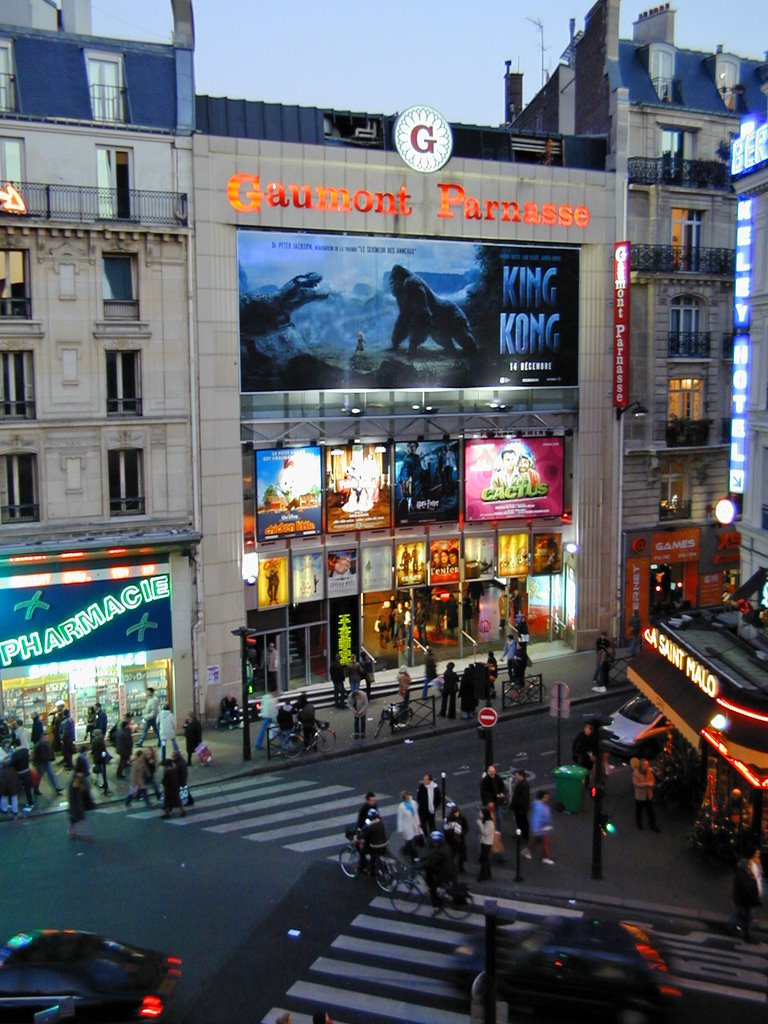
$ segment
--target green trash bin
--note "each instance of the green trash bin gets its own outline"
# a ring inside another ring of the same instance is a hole
[[[573,764],[567,764],[554,769],[553,774],[555,778],[556,786],[555,800],[557,809],[570,813],[577,813],[582,810],[585,791],[585,780],[589,773],[589,769]]]

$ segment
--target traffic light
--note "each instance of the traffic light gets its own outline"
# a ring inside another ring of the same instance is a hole
[[[616,832],[615,826],[609,814],[603,811],[599,816],[598,822],[601,833],[605,836],[612,835]]]

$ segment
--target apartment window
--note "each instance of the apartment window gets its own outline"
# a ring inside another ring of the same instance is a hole
[[[106,356],[107,394],[107,416],[125,417],[142,416],[142,404],[140,384],[140,353],[136,351],[107,351]]]
[[[98,216],[103,219],[131,219],[131,191],[130,187],[131,175],[131,154],[129,150],[98,146],[96,151],[97,162]]]
[[[39,507],[37,495],[37,457],[33,454],[9,454],[0,457],[0,520],[4,524],[39,521]]]
[[[651,79],[658,98],[664,102],[673,102],[674,56],[674,51],[654,45],[650,47],[649,58],[649,70]]]
[[[660,505],[659,509],[660,519],[670,519],[689,518],[691,510],[690,485],[689,475],[683,462],[675,461],[663,461],[660,467]]]
[[[103,260],[103,294],[105,319],[138,319],[139,314],[135,283],[135,258],[129,255],[104,255]]]
[[[734,112],[737,107],[737,88],[739,84],[740,62],[733,58],[717,55],[716,68],[716,85],[721,95],[726,109]]]
[[[124,100],[125,94],[123,85],[122,60],[119,55],[91,54],[86,56],[92,113],[94,120],[108,122],[119,123],[126,121]]]
[[[4,185],[9,182],[18,184],[24,182],[23,159],[23,144],[21,139],[0,137],[0,184]]]
[[[699,270],[702,221],[702,213],[684,208],[672,208],[671,238],[674,256],[675,269],[682,271],[695,271]]]
[[[31,305],[29,295],[28,260],[26,250],[0,250],[0,317],[19,317],[29,319],[31,315]]]
[[[669,346],[668,353],[670,357],[709,357],[709,336],[701,328],[703,320],[703,306],[695,296],[683,295],[673,299],[670,309],[669,330]]]
[[[669,402],[668,407],[669,419],[678,418],[690,420],[698,420],[702,418],[704,406],[704,380],[695,378],[681,378],[669,380]]]
[[[33,356],[32,351],[0,352],[0,416],[4,419],[35,419],[35,408],[33,382]]]
[[[13,55],[11,42],[6,40],[0,40],[0,111],[11,112],[16,110],[16,100],[15,81],[13,69]]]
[[[116,449],[108,452],[108,466],[110,515],[115,516],[144,514],[145,506],[143,483],[143,452],[138,449]]]

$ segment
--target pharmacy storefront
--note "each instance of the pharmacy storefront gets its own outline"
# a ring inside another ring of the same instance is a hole
[[[77,726],[78,739],[83,738],[88,708],[98,701],[105,709],[110,725],[125,714],[141,715],[147,687],[154,687],[161,700],[173,700],[173,669],[172,589],[170,567],[166,561],[115,566],[79,566],[74,570],[21,572],[0,580],[0,681],[3,713],[6,717],[21,713],[28,722],[34,710],[45,716],[61,700],[69,707]]]

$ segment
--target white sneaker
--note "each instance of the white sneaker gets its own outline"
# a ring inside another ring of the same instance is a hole
[[[532,855],[529,849],[524,847],[521,851],[521,855],[525,858],[530,860],[531,858],[532,860]]]
[[[548,858],[543,858],[542,863],[548,865],[554,865],[555,862],[552,859]]]
[[[607,692],[607,688],[605,686],[595,685],[591,688],[593,692],[602,693]]]

